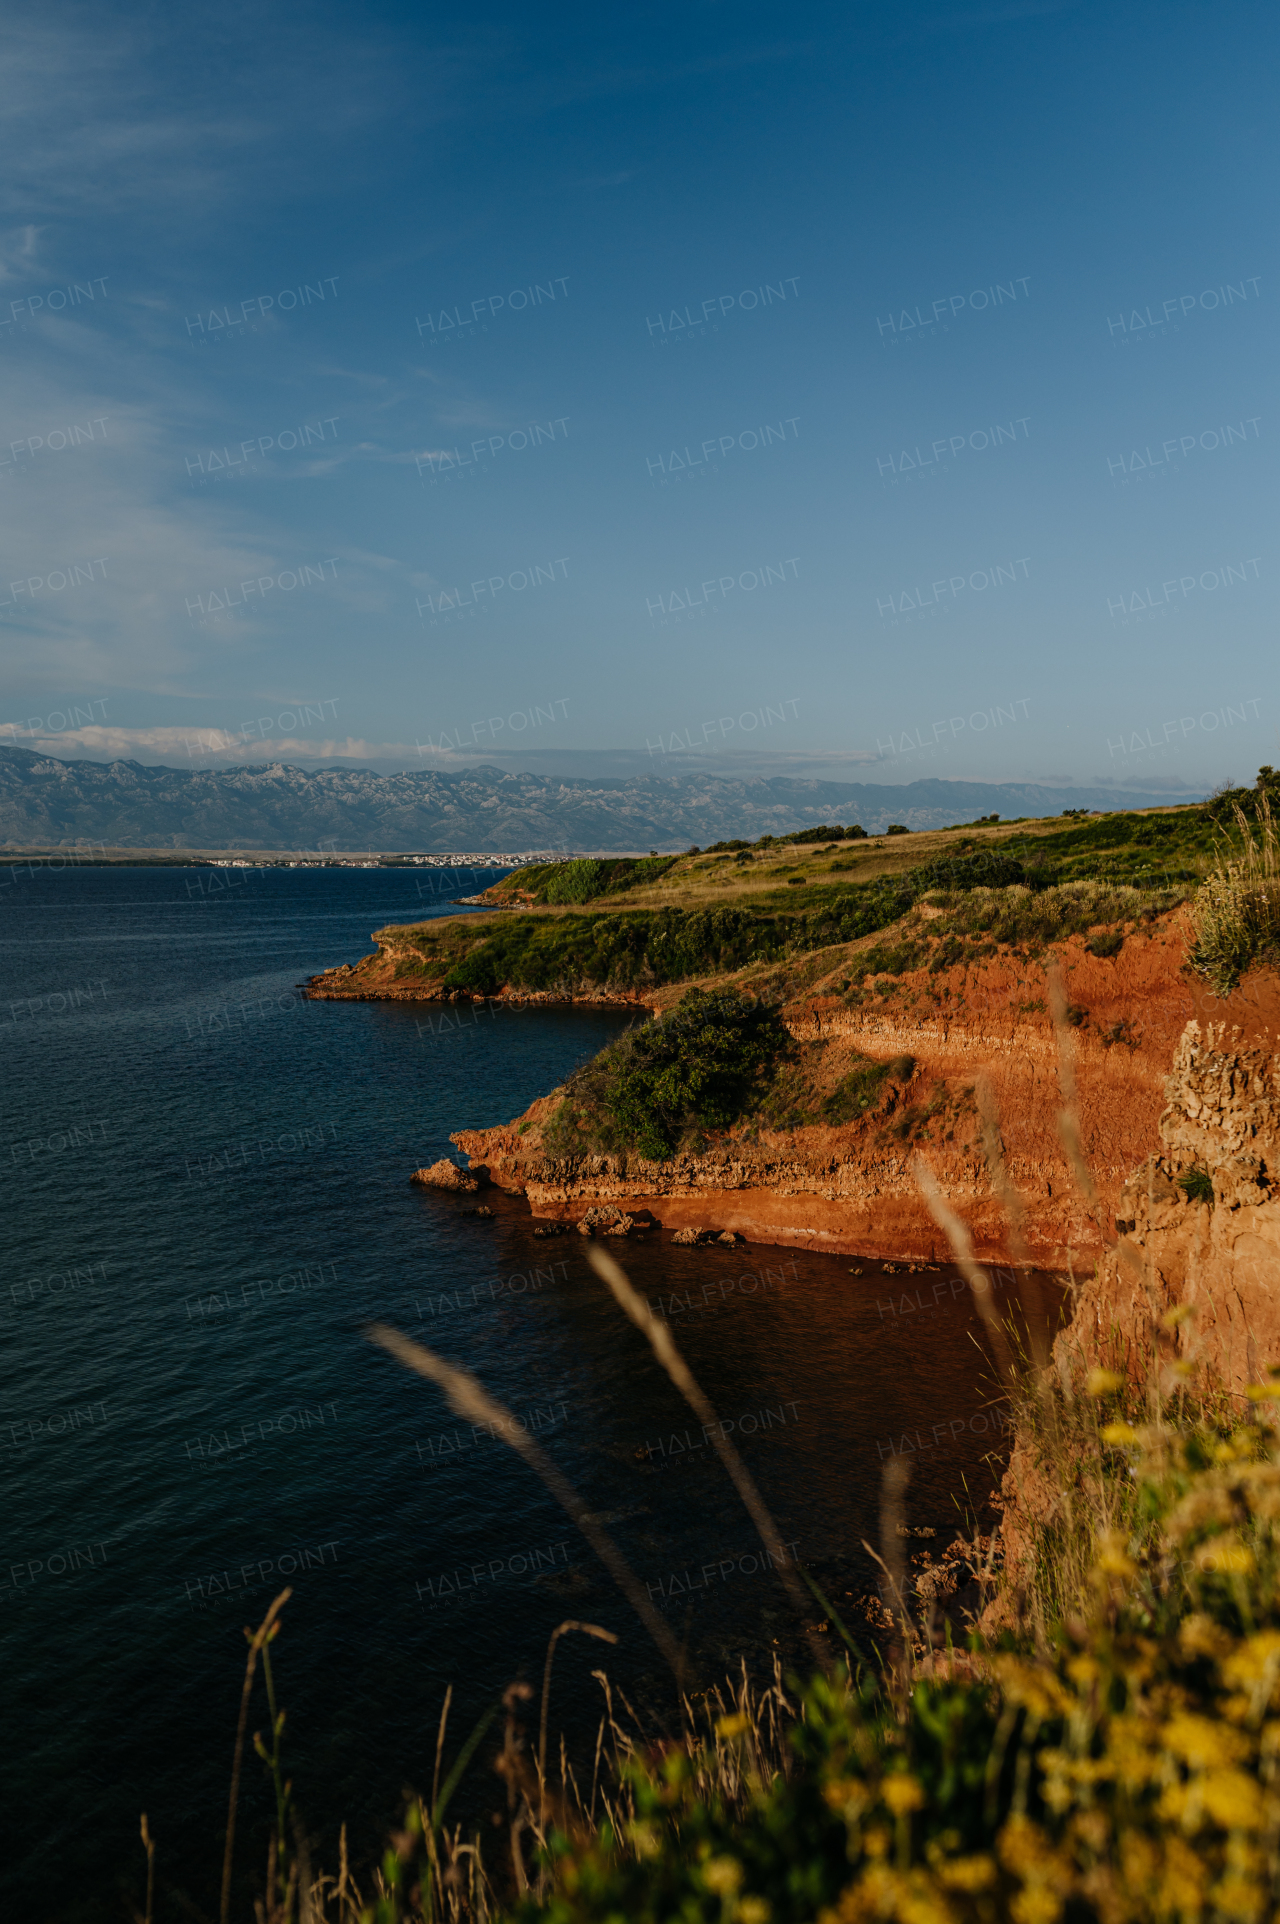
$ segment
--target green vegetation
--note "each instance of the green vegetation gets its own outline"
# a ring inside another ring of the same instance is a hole
[[[1121,1420],[1100,1427],[1097,1456],[1076,1504],[1077,1558],[1054,1573],[1068,1582],[1071,1608],[1046,1625],[1042,1641],[1009,1637],[974,1674],[931,1674],[928,1659],[905,1657],[877,1678],[855,1665],[814,1679],[793,1709],[788,1756],[776,1759],[744,1713],[720,1718],[702,1744],[634,1757],[624,1767],[616,1820],[589,1830],[567,1818],[548,1838],[549,1890],[517,1907],[524,1924],[675,1924],[813,1924],[1054,1924],[1061,1918],[1128,1924],[1270,1919],[1274,1914],[1275,1852],[1280,1823],[1273,1787],[1276,1714],[1280,1709],[1280,1464],[1270,1429],[1160,1416],[1136,1430]]]
[[[742,840],[721,841],[709,846],[705,853],[711,854],[752,849],[759,850],[796,845],[808,845],[849,840],[867,839],[866,831],[858,823],[846,826],[822,825],[795,831],[780,837],[765,835],[752,844]],[[689,851],[692,856],[702,852],[696,846]]]
[[[680,858],[664,857],[601,859],[582,858],[566,863],[532,865],[512,877],[520,887],[532,893],[536,902],[549,905],[581,904],[601,896],[649,885],[662,879]]]
[[[568,1082],[565,1096],[544,1137],[551,1155],[623,1151],[657,1161],[681,1147],[700,1145],[705,1130],[726,1128],[759,1106],[780,1062],[791,1052],[791,1041],[776,1009],[729,991],[693,990],[663,1019],[632,1030],[607,1047]]]
[[[1194,1390],[1173,1360],[1178,1311],[1157,1330],[1145,1387],[1100,1368],[1027,1377],[1013,1387],[1024,1451],[1054,1503],[1048,1514],[1022,1519],[1029,1554],[1010,1581],[993,1570],[987,1541],[957,1539],[940,1560],[903,1561],[900,1480],[884,1479],[881,1594],[856,1632],[811,1583],[826,1649],[808,1682],[776,1672],[764,1687],[744,1675],[727,1689],[686,1680],[672,1717],[647,1733],[610,1693],[593,1760],[561,1758],[531,1736],[522,1726],[532,1687],[513,1683],[459,1747],[442,1724],[432,1797],[414,1793],[377,1866],[348,1866],[344,1838],[339,1879],[320,1871],[292,1803],[280,1753],[285,1719],[268,1676],[273,1746],[254,1741],[277,1805],[258,1916],[279,1924],[776,1924],[1269,1924],[1275,1916],[1280,1817],[1275,1778],[1280,1724],[1280,1447],[1275,1422],[1278,1380],[1252,1385],[1244,1414]],[[473,1758],[497,1772],[506,1821],[485,1832],[447,1823],[448,1805]],[[143,1821],[149,1892],[155,1851],[172,1917],[205,1914],[173,1886],[182,1846],[152,1838]],[[996,1592],[1001,1628],[964,1635],[949,1569],[980,1605]],[[265,1657],[284,1593],[251,1643],[247,1702],[256,1650]],[[238,1902],[229,1851],[223,1916],[249,1917]],[[568,1622],[557,1630],[600,1635],[594,1626]],[[486,1734],[504,1712],[500,1749]]]
[[[837,1126],[858,1118],[879,1101],[883,1083],[890,1079],[904,1084],[910,1081],[915,1069],[915,1059],[905,1054],[888,1063],[861,1057],[855,1068],[848,1073],[822,1103],[822,1119],[830,1125]]]
[[[1211,796],[1204,806],[1205,813],[1220,827],[1234,828],[1241,812],[1248,818],[1257,819],[1264,810],[1280,807],[1280,773],[1270,765],[1263,764],[1252,787],[1246,789],[1225,784]]]
[[[1178,1185],[1182,1190],[1188,1201],[1207,1203],[1211,1208],[1215,1201],[1212,1177],[1208,1170],[1197,1167],[1191,1169],[1178,1179]]]
[[[590,985],[633,990],[779,961],[893,929],[887,944],[853,959],[855,977],[919,967],[938,953],[939,939],[984,937],[988,954],[1000,943],[1027,950],[1063,936],[1120,921],[1136,926],[1185,899],[1186,889],[1151,891],[1078,882],[1055,886],[1054,873],[995,850],[943,859],[857,885],[809,880],[803,909],[794,908],[783,892],[797,878],[782,877],[776,905],[767,894],[758,906],[704,909],[630,908],[552,916],[507,915],[477,924],[469,919],[423,924],[395,932],[415,956],[401,965],[400,980],[416,975],[450,991],[489,996],[502,990],[571,992]],[[915,913],[922,901],[943,912],[929,920]],[[948,957],[957,961],[963,952],[953,943]]]
[[[460,994],[633,992],[757,967],[785,969],[794,959],[888,932],[882,942],[850,963],[855,990],[866,977],[928,966],[937,970],[1008,947],[1027,954],[1069,934],[1087,935],[1094,955],[1116,956],[1129,932],[1184,900],[1208,873],[1198,898],[1195,966],[1224,994],[1251,962],[1280,954],[1280,865],[1270,827],[1269,797],[1280,778],[1264,767],[1254,790],[1230,791],[1249,800],[1223,829],[1218,802],[1155,814],[1086,815],[1074,810],[1049,827],[987,824],[981,837],[957,830],[932,859],[857,881],[846,870],[877,865],[881,844],[822,863],[819,844],[868,840],[858,827],[802,829],[789,837],[719,843],[689,867],[690,858],[657,857],[548,864],[521,872],[520,887],[554,912],[455,919],[396,930],[396,981]],[[736,889],[722,907],[689,906],[689,890]],[[656,888],[656,899],[636,901],[636,891]],[[922,903],[941,915],[918,915]]]
[[[501,988],[568,991],[587,985],[627,988],[656,985],[739,968],[754,959],[769,959],[787,952],[795,934],[785,918],[727,907],[693,912],[668,908],[546,917],[513,914],[479,929],[460,921],[435,934],[430,924],[408,933],[416,937],[424,968],[442,973],[442,988],[492,996]]]
[[[1196,941],[1191,961],[1219,994],[1228,995],[1251,965],[1280,962],[1280,840],[1272,819],[1269,792],[1262,789],[1252,821],[1240,807],[1236,811],[1240,848],[1224,847],[1197,895],[1194,910]],[[1259,834],[1254,834],[1253,821],[1259,824]]]
[[[925,898],[925,907],[936,912],[927,916],[916,909],[896,923],[885,939],[851,957],[848,976],[854,991],[871,976],[898,976],[925,966],[936,974],[961,962],[980,962],[1005,947],[1024,956],[1039,952],[1055,940],[1111,924],[1140,927],[1185,900],[1186,890],[1152,892],[1126,887],[1079,882],[1037,890],[1019,886],[961,892],[934,891]],[[1124,928],[1111,927],[1088,944],[1097,955],[1118,954],[1125,938]]]

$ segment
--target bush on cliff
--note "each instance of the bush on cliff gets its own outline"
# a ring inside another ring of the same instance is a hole
[[[758,1103],[791,1041],[776,1009],[733,992],[690,990],[666,1018],[629,1031],[569,1080],[565,1099],[547,1132],[547,1148],[553,1155],[600,1149],[633,1151],[648,1159],[660,1159],[703,1131],[727,1128]]]
[[[1193,912],[1196,941],[1190,961],[1220,995],[1228,995],[1251,965],[1280,962],[1280,842],[1271,813],[1269,796],[1263,791],[1257,809],[1258,833],[1242,809],[1235,811],[1241,846],[1236,850],[1230,844],[1221,849],[1214,868],[1198,891]]]
[[[783,918],[730,908],[688,912],[667,908],[655,910],[626,910],[610,914],[566,914],[558,917],[512,916],[488,927],[480,937],[464,923],[457,924],[453,940],[475,944],[445,974],[441,987],[490,996],[503,988],[566,992],[590,985],[621,987],[664,983],[711,972],[739,968],[752,959],[768,959],[786,952],[792,941],[792,928]]]
[[[678,857],[665,857],[599,859],[581,858],[562,864],[550,864],[528,870],[522,879],[526,887],[533,888],[536,902],[549,905],[581,904],[606,894],[619,892],[657,882],[671,869]]]
[[[1280,805],[1280,772],[1265,763],[1260,768],[1253,786],[1247,788],[1224,784],[1211,795],[1204,804],[1204,813],[1217,827],[1233,830],[1241,813],[1248,818],[1257,819],[1265,806],[1269,809]]]

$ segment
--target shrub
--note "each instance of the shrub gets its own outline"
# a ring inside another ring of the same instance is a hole
[[[668,907],[542,915],[504,915],[477,925],[468,918],[404,931],[443,990],[490,996],[500,988],[570,992],[586,984],[622,986],[669,983],[855,941],[901,922],[923,897],[944,909],[946,920],[929,924],[933,936],[984,934],[993,942],[1031,948],[1058,937],[1162,912],[1184,899],[1185,891],[1154,892],[1093,882],[1048,886],[1046,875],[1008,856],[957,856],[857,885],[809,884],[804,905],[769,911],[742,907],[690,910]],[[887,938],[894,956],[910,951],[914,959],[892,964],[863,956],[857,962],[858,975],[920,966],[931,956],[914,927]]]
[[[878,1101],[882,1086],[890,1074],[890,1064],[862,1058],[822,1103],[822,1117],[829,1125],[838,1126],[862,1115]]]
[[[678,858],[652,855],[645,858],[621,858],[608,860],[580,859],[568,863],[551,865],[537,870],[536,901],[549,905],[581,904],[603,895],[653,883],[667,873]]]
[[[1257,814],[1261,834],[1256,835],[1242,808],[1235,811],[1242,844],[1238,854],[1227,847],[1221,848],[1215,866],[1200,888],[1192,910],[1196,941],[1190,961],[1219,995],[1228,995],[1251,965],[1280,958],[1280,841],[1273,823],[1268,793],[1261,793]]]
[[[769,960],[786,950],[794,934],[790,918],[731,908],[695,911],[664,908],[545,917],[533,915],[505,916],[479,931],[462,921],[445,935],[443,989],[492,995],[498,987],[566,992],[587,984],[662,983],[742,966],[751,960]],[[452,960],[452,944],[472,944],[463,957]]]
[[[1090,939],[1085,946],[1095,955],[1102,958],[1108,958],[1118,954],[1123,946],[1125,938],[1123,931],[1116,930],[1097,934]]]
[[[1088,881],[1074,881],[1036,891],[1019,887],[977,890],[931,897],[947,911],[947,926],[959,933],[987,933],[997,942],[1024,949],[1036,947],[1063,937],[1138,919],[1144,912],[1163,913],[1185,899],[1185,891],[1141,892],[1135,888]]]
[[[539,899],[548,903],[583,903],[602,891],[605,874],[604,864],[598,860],[582,859],[559,865],[553,869],[539,892]]]
[[[1195,1166],[1178,1179],[1178,1184],[1189,1202],[1206,1202],[1212,1207],[1215,1199],[1212,1177],[1208,1170]]]
[[[1280,773],[1265,763],[1259,770],[1254,786],[1250,788],[1236,787],[1228,782],[1221,785],[1207,800],[1203,806],[1205,816],[1219,827],[1233,827],[1241,813],[1255,819],[1261,812],[1264,804],[1269,806],[1273,799],[1280,803]]]
[[[848,827],[823,825],[796,831],[778,839],[785,844],[810,844],[848,839],[866,839],[865,831],[857,824]]]
[[[689,990],[669,1016],[631,1031],[605,1049],[571,1080],[546,1138],[552,1154],[598,1149],[632,1151],[655,1161],[671,1154],[681,1142],[706,1130],[727,1128],[758,1103],[792,1044],[776,1008],[728,990]]]
[[[886,835],[897,835],[906,834],[910,832],[907,826],[898,824],[889,824],[885,831]]]

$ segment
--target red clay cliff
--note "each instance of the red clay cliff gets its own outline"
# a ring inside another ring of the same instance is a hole
[[[1133,1167],[1158,1150],[1166,1084],[1189,1019],[1209,1020],[1226,1008],[1185,970],[1188,918],[1177,910],[1128,936],[1117,956],[1095,955],[1080,936],[1055,945],[1067,999],[1082,1144],[1099,1196],[1091,1209],[1079,1197],[1059,1136],[1059,1055],[1044,963],[1005,953],[938,973],[918,969],[853,1006],[821,980],[784,1005],[784,1018],[802,1053],[804,1074],[819,1097],[861,1059],[915,1058],[908,1083],[888,1086],[874,1111],[840,1127],[738,1128],[695,1154],[655,1163],[631,1157],[554,1158],[543,1149],[543,1130],[562,1098],[556,1091],[504,1127],[457,1131],[452,1140],[499,1186],[527,1197],[535,1217],[575,1221],[591,1203],[648,1209],[663,1227],[733,1229],[752,1241],[869,1257],[945,1261],[950,1251],[923,1203],[912,1169],[917,1153],[929,1160],[944,1193],[969,1227],[980,1259],[1016,1259],[981,1147],[976,1092],[982,1079],[997,1114],[1007,1170],[1026,1207],[1024,1259],[1055,1268],[1096,1256],[1116,1240],[1115,1221],[1134,1208],[1122,1195]],[[661,1010],[679,1000],[679,987],[654,992],[651,1005]]]

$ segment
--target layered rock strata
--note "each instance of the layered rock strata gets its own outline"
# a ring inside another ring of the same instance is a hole
[[[505,1126],[456,1132],[451,1140],[498,1185],[525,1196],[537,1218],[575,1220],[592,1204],[649,1209],[664,1229],[685,1230],[712,1224],[760,1243],[911,1261],[946,1261],[951,1253],[920,1192],[914,1159],[926,1157],[943,1192],[968,1225],[981,1260],[1077,1267],[1114,1240],[1122,1186],[1137,1157],[1158,1144],[1157,1124],[1177,1041],[1201,994],[1184,972],[1186,920],[1179,913],[1128,937],[1116,957],[1095,956],[1080,936],[1056,945],[1072,1019],[1071,1048],[1082,1143],[1100,1199],[1092,1206],[1079,1195],[1059,1134],[1061,1049],[1049,1014],[1045,963],[1006,953],[947,971],[916,970],[894,980],[888,993],[852,1003],[817,983],[783,1007],[816,1103],[861,1064],[912,1060],[908,1080],[885,1085],[866,1115],[837,1126],[741,1127],[702,1150],[653,1162],[634,1156],[556,1156],[543,1138],[564,1094],[557,1090]],[[976,1092],[982,1081],[997,1116],[1005,1166],[1026,1207],[1022,1246],[1015,1246],[984,1155]],[[680,987],[653,993],[659,1009],[679,1000]]]

